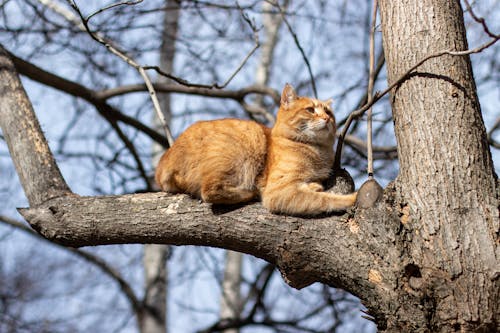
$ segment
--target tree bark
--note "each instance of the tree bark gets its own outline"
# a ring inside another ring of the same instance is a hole
[[[410,328],[425,328],[437,332],[488,330],[493,331],[493,323],[498,322],[499,281],[498,276],[499,262],[498,233],[499,225],[496,180],[470,63],[469,56],[444,56],[426,61],[392,92],[391,99],[397,139],[400,170],[397,183],[402,207],[407,215],[405,227],[411,236],[411,241],[406,244],[405,263],[410,278],[404,287],[421,300],[424,311],[415,313],[412,309],[401,309],[401,314],[394,317],[392,326],[406,318],[414,317],[414,323],[406,320]],[[434,53],[445,50],[460,51],[468,49],[460,1],[418,1],[414,0],[396,1],[382,0],[380,4],[383,37],[389,85],[407,70],[408,66]]]
[[[70,193],[70,190],[63,178],[50,150],[46,140],[42,132],[32,106],[20,81],[19,77],[13,64],[4,48],[0,44],[0,126],[2,130],[19,177],[31,206],[35,206],[48,199]]]

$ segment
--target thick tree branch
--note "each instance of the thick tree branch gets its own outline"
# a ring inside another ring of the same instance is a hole
[[[273,215],[258,204],[249,205],[241,207],[213,206],[192,199],[185,195],[170,195],[163,192],[131,195],[98,197],[81,197],[73,196],[56,198],[34,208],[20,209],[21,213],[34,229],[49,239],[65,246],[77,247],[108,244],[147,243],[182,245],[200,245],[224,248],[253,255],[278,266],[287,281],[294,287],[301,288],[317,281],[343,288],[365,298],[372,296],[377,286],[391,285],[391,273],[394,269],[394,258],[400,256],[396,248],[387,252],[386,243],[395,241],[395,234],[399,229],[397,218],[387,213],[383,207],[365,211],[359,210],[354,216],[346,215],[311,219],[307,218]],[[370,270],[380,272],[385,278],[374,281],[368,279]]]
[[[50,150],[25,91],[21,84],[14,65],[1,45],[0,47],[0,125],[22,185],[31,206],[35,206],[54,197],[69,194],[70,190],[62,176]]]
[[[166,147],[168,146],[166,138],[154,130],[133,118],[122,113],[107,103],[105,97],[100,96],[98,92],[92,90],[80,84],[46,71],[29,62],[22,59],[7,51],[8,55],[14,64],[18,73],[27,77],[35,81],[66,93],[72,96],[81,98],[94,106],[101,116],[119,121],[133,127],[147,135],[152,139]]]

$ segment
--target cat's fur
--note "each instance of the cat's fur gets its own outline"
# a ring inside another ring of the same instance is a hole
[[[273,212],[311,215],[347,209],[355,203],[356,193],[344,195],[323,192],[322,182],[328,178],[334,159],[333,147],[336,129],[335,120],[330,108],[330,102],[297,96],[293,88],[288,83],[283,91],[276,122],[272,130],[255,122],[235,119],[227,119],[197,122],[180,135],[172,147],[162,156],[156,171],[156,180],[162,190],[174,193],[188,193],[207,202],[222,204],[231,204],[245,202],[260,198],[264,206]]]

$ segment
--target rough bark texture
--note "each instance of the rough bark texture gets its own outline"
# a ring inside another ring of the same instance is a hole
[[[35,208],[21,209],[21,213],[38,232],[57,243],[74,247],[107,244],[138,243],[151,243],[181,245],[203,245],[224,248],[250,254],[277,265],[290,284],[299,289],[319,280],[346,289],[356,294],[362,293],[376,294],[375,285],[381,281],[367,281],[370,274],[386,270],[400,256],[395,249],[386,249],[387,243],[395,243],[399,225],[394,215],[384,207],[356,212],[354,216],[348,214],[314,219],[275,215],[268,212],[259,204],[231,207],[214,207],[182,195],[171,196],[162,192],[119,196],[95,197],[70,196],[53,199]]]
[[[442,56],[428,61],[421,66],[402,84],[395,89],[391,97],[397,138],[400,173],[397,181],[401,204],[407,215],[405,222],[412,240],[405,245],[409,280],[402,288],[408,289],[408,296],[423,300],[421,313],[402,307],[393,320],[416,328],[447,332],[458,330],[493,330],[494,321],[498,322],[498,283],[499,255],[497,241],[499,223],[495,176],[473,78],[469,57]],[[389,84],[403,74],[409,66],[434,53],[446,50],[459,51],[467,49],[463,16],[459,1],[422,1],[407,0],[403,1],[380,1],[385,56],[387,63]],[[421,325],[427,320],[429,326]]]
[[[0,44],[0,125],[14,163],[30,205],[35,206],[50,198],[59,196],[71,192],[63,178],[50,150],[29,100],[23,87],[13,64],[4,48]]]

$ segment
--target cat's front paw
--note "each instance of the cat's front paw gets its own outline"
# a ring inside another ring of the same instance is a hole
[[[358,192],[354,192],[346,195],[349,199],[351,203],[351,206],[354,206],[356,204],[358,195]]]

